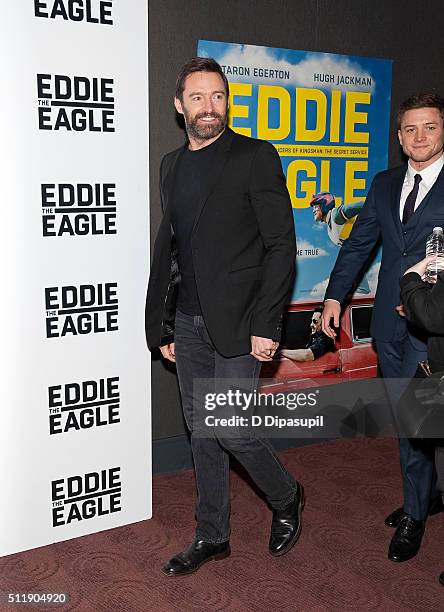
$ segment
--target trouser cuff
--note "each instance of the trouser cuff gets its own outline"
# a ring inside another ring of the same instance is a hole
[[[297,495],[299,491],[299,484],[296,482],[295,488],[292,489],[291,492],[288,497],[284,499],[285,500],[278,503],[280,504],[270,504],[273,509],[277,510],[281,510],[283,509],[295,500]]]
[[[214,539],[207,537],[204,535],[197,533],[196,534],[196,540],[201,540],[208,543],[213,544],[219,544],[230,541],[229,540],[229,536],[218,539]]]

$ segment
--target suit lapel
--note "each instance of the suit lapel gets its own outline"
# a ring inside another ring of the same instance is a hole
[[[401,243],[403,242],[402,225],[400,219],[400,214],[399,210],[401,193],[406,171],[406,167],[401,167],[399,172],[394,178],[392,183],[391,194],[391,204],[392,214],[396,231],[398,238]]]
[[[435,183],[429,191],[416,210],[409,223],[411,222],[413,226],[418,226],[422,220],[427,220],[427,217],[433,212],[435,207],[439,206],[444,210],[444,170],[443,168],[437,178]]]
[[[226,129],[226,133],[222,135],[223,140],[220,142],[215,154],[215,158],[211,168],[207,189],[202,195],[198,208],[193,228],[193,232],[194,232],[205,205],[209,197],[215,188],[221,176],[229,156],[229,152],[231,147],[234,136],[234,132],[228,127]]]

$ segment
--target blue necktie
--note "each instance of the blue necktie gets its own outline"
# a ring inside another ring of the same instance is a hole
[[[402,223],[405,224],[407,223],[414,213],[415,209],[415,205],[418,193],[420,183],[422,179],[421,174],[415,174],[414,179],[414,185],[411,191],[408,195],[405,202],[402,219]]]

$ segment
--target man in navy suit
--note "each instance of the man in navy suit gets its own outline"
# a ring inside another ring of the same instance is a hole
[[[349,237],[340,250],[326,291],[323,318],[323,331],[332,338],[336,335],[332,323],[338,328],[341,307],[379,240],[382,240],[383,253],[373,313],[371,331],[375,340],[382,374],[387,379],[400,379],[399,384],[387,386],[392,403],[398,401],[403,389],[403,383],[414,375],[418,362],[426,359],[427,354],[424,333],[407,322],[403,315],[398,281],[406,270],[424,256],[426,238],[436,226],[444,226],[444,158],[443,154],[444,132],[444,98],[434,94],[421,94],[409,98],[400,107],[398,115],[398,139],[408,159],[408,164],[379,173],[374,178],[364,205]],[[415,556],[419,549],[424,531],[426,516],[443,509],[435,485],[433,452],[425,443],[418,440],[400,439],[400,457],[404,496],[404,506],[387,516],[385,524],[397,528],[389,547],[389,559],[393,561],[405,561]]]

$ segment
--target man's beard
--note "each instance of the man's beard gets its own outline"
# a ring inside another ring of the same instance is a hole
[[[226,123],[226,114],[225,117],[215,112],[209,113],[200,113],[190,120],[189,114],[184,114],[185,118],[186,127],[188,135],[198,140],[209,140],[217,136],[224,130]],[[216,119],[217,121],[210,124],[206,124],[198,120],[205,117],[210,117]]]

